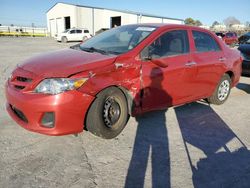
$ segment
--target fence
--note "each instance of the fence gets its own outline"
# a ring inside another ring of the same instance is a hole
[[[47,28],[28,27],[10,26],[0,26],[0,36],[27,36],[40,37],[44,37],[49,36],[49,34]]]

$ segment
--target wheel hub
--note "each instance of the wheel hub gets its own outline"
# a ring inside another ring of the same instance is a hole
[[[115,100],[115,99],[110,97],[110,98],[107,99],[104,104],[103,115],[103,117],[104,123],[107,127],[112,128],[113,125],[119,120],[120,116],[120,106]]]
[[[218,92],[218,99],[221,101],[225,100],[229,93],[230,89],[230,84],[228,80],[224,80],[219,87]]]

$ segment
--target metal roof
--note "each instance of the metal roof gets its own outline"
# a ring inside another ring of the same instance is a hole
[[[144,13],[132,11],[126,10],[111,9],[109,8],[103,8],[91,6],[82,5],[74,4],[66,3],[62,2],[58,2],[52,6],[46,13],[50,11],[54,7],[58,4],[63,4],[75,6],[80,7],[89,8],[96,9],[107,10],[120,12],[125,13],[137,15],[140,16],[138,15],[149,17],[160,18],[174,20],[184,21],[183,19],[173,18],[161,16],[155,15]]]

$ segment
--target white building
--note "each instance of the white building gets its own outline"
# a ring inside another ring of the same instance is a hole
[[[226,31],[227,29],[226,25],[220,24],[216,25],[214,25],[213,28],[213,30],[218,31]]]
[[[101,29],[108,29],[113,27],[127,24],[142,23],[169,23],[182,24],[185,22],[181,19],[178,19],[159,16],[150,15],[136,12],[127,11],[123,11],[111,9],[102,8],[86,6],[61,3],[56,3],[53,7],[48,10],[46,14],[47,16],[47,23],[48,31],[52,36],[65,30],[66,29],[74,27],[83,28],[87,28],[93,35]]]
[[[231,29],[239,31],[247,29],[246,28],[246,26],[242,24],[233,24],[231,27]]]
[[[209,30],[210,28],[210,26],[206,25],[202,25],[198,27]]]

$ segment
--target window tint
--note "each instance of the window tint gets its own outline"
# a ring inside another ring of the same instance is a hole
[[[158,58],[166,56],[171,56],[184,54],[189,52],[189,44],[187,31],[183,30],[177,30],[173,31],[167,32],[154,41],[148,48],[148,53],[151,58]]]
[[[82,30],[76,30],[76,33],[82,33]]]
[[[218,44],[215,40],[215,39],[210,36],[209,34],[202,32],[196,31],[192,31],[195,43],[196,49],[196,51],[201,52],[216,51],[220,51],[220,48]]]
[[[84,30],[84,33],[89,33],[89,30]]]
[[[75,34],[76,32],[76,30],[72,30],[71,29],[70,34]]]

